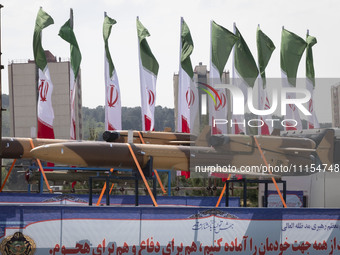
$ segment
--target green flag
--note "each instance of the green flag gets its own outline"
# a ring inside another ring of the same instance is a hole
[[[192,54],[194,46],[193,42],[189,28],[185,22],[183,18],[182,20],[181,39],[181,46],[182,44],[181,51],[181,66],[184,71],[188,74],[190,78],[193,78],[193,74],[194,75],[191,61],[190,56]]]
[[[212,62],[215,67],[216,67],[221,77],[225,66],[233,47],[235,43],[238,39],[238,37],[236,36],[231,32],[225,28],[219,25],[213,21],[211,25],[211,46]]]
[[[242,79],[246,82],[248,87],[253,87],[259,72],[255,61],[245,41],[236,26],[235,27],[235,35],[240,39],[235,43],[234,54],[234,61],[235,69]]]
[[[315,87],[315,76],[313,60],[313,55],[312,48],[317,42],[316,38],[312,36],[308,35],[307,34],[306,42],[307,40],[306,57],[306,77],[312,82],[313,86],[314,89]]]
[[[156,76],[157,76],[159,67],[159,65],[150,48],[147,42],[146,38],[150,36],[149,32],[148,31],[139,20],[137,17],[137,32],[139,41],[140,49],[140,56],[143,67],[150,71],[151,72]]]
[[[71,8],[70,13],[70,19],[60,28],[59,35],[61,38],[70,43],[70,56],[71,54],[70,60],[71,64],[70,77],[70,97],[71,119],[71,124],[70,135],[71,139],[76,139],[76,117],[75,96],[77,88],[76,83],[80,67],[81,59],[81,54],[79,48],[73,29],[73,12]]]
[[[234,24],[234,29],[235,35],[240,39],[235,43],[234,50],[234,66],[233,71],[234,85],[241,89],[245,98],[245,104],[248,96],[248,87],[253,87],[258,75],[258,69],[255,61],[246,43],[241,34]],[[245,127],[236,123],[233,127],[233,133],[237,134],[242,133],[246,133]],[[244,119],[244,115],[235,115],[233,112],[233,119],[237,123],[241,123]]]
[[[263,88],[267,87],[266,86],[266,79],[265,70],[271,57],[272,53],[275,49],[275,46],[271,39],[265,34],[264,34],[260,28],[259,26],[257,29],[256,37],[258,54],[258,61],[259,69],[262,80]]]
[[[82,57],[80,51],[75,35],[73,29],[73,25],[71,21],[71,19],[70,19],[60,28],[59,35],[60,37],[66,41],[70,43],[71,61],[71,67],[73,71],[74,75],[74,79],[76,79],[78,74]],[[72,19],[73,21],[73,17],[71,17]]]
[[[109,49],[108,43],[108,39],[111,33],[112,25],[116,24],[116,20],[113,19],[107,16],[105,16],[103,26],[103,36],[105,48],[105,52],[106,56],[109,66],[109,76],[111,77],[113,76],[113,72],[115,68],[113,63]]]
[[[50,16],[40,8],[37,15],[36,20],[34,31],[33,40],[33,47],[34,57],[37,67],[43,71],[47,65],[47,62],[44,50],[42,46],[41,39],[41,33],[43,29],[54,23],[54,22],[51,16]]]
[[[308,110],[312,114],[308,116],[308,129],[320,128],[320,125],[317,118],[314,105],[314,98],[315,80],[315,76],[313,60],[313,55],[312,48],[317,42],[316,38],[307,34],[306,43],[307,41],[306,54],[306,87],[311,94],[311,98],[308,103]]]
[[[303,53],[307,45],[307,44],[302,38],[291,32],[285,29],[282,30],[281,44],[280,59],[281,69],[286,75],[288,79],[290,86],[296,86],[296,79],[298,67],[300,61]]]

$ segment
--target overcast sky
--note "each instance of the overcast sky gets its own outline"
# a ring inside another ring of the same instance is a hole
[[[194,66],[201,62],[209,66],[210,32],[210,19],[232,31],[234,21],[257,60],[255,36],[257,25],[272,39],[276,47],[266,72],[268,77],[277,78],[281,76],[279,53],[282,26],[305,39],[307,28],[319,42],[313,47],[316,78],[340,78],[340,20],[339,16],[340,0],[310,0],[306,1],[288,0],[281,1],[265,0],[261,1],[253,0],[179,0],[166,1],[152,0],[99,0],[95,1],[85,0],[3,0],[2,19],[2,61],[5,66],[3,73],[2,88],[4,93],[8,93],[8,62],[14,60],[33,59],[32,40],[36,16],[40,5],[54,20],[54,24],[44,30],[42,43],[45,50],[50,50],[56,57],[69,58],[69,45],[57,35],[59,30],[69,17],[69,9],[74,8],[74,29],[82,55],[82,81],[83,105],[91,108],[104,104],[104,45],[102,37],[102,28],[104,11],[118,22],[113,27],[109,42],[112,58],[119,77],[123,106],[140,106],[140,95],[137,42],[136,21],[137,16],[150,33],[148,42],[160,66],[157,83],[157,93],[156,104],[173,108],[173,74],[178,72],[179,60],[179,49],[180,17],[183,16],[190,29],[194,44],[194,51],[192,55],[192,62]],[[330,86],[334,85],[334,81],[323,80],[322,85],[317,86],[316,110],[320,121],[330,121]],[[305,54],[299,67],[298,77],[305,77]],[[231,57],[226,66],[226,70],[231,69]]]

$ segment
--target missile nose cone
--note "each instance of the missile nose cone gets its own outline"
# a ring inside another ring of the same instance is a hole
[[[49,145],[45,145],[37,147],[31,150],[31,154],[34,158],[39,159],[45,161],[62,164],[72,164],[82,166],[86,166],[86,164],[85,160],[74,151],[72,149],[68,148],[66,144],[51,144]]]
[[[42,158],[41,156],[45,155],[46,154],[44,150],[42,150],[42,147],[46,147],[44,146],[40,146],[36,147],[30,151],[31,155],[35,158]]]
[[[50,158],[53,158],[59,154],[61,154],[61,150],[63,150],[63,148],[55,148],[49,145],[42,145],[44,146],[39,146],[31,150],[31,155],[35,158],[43,160],[50,160]]]

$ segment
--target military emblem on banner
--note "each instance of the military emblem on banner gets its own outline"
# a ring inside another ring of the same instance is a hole
[[[17,232],[12,235],[5,237],[0,244],[0,254],[5,255],[32,255],[34,254],[36,249],[36,245],[34,241],[28,236],[24,235],[20,232]]]

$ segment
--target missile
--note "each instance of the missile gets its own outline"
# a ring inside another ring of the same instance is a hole
[[[221,166],[227,167],[226,172],[248,174],[240,171],[241,168],[258,166],[258,173],[262,174],[264,163],[259,150],[255,142],[255,137],[259,143],[268,163],[272,166],[282,166],[289,167],[290,171],[277,173],[281,175],[297,175],[306,174],[305,169],[299,170],[294,172],[294,166],[302,166],[307,167],[315,163],[317,156],[324,164],[331,164],[333,159],[332,151],[334,140],[334,130],[326,130],[319,135],[316,143],[313,139],[307,138],[260,136],[236,135],[228,135],[212,136],[209,140],[210,146],[205,147],[199,146],[188,146],[144,144],[130,144],[131,147],[141,167],[144,169],[152,156],[153,162],[153,167],[157,169],[167,169],[187,171],[195,171],[198,167]],[[86,167],[109,167],[135,169],[136,167],[129,150],[129,144],[125,143],[93,142],[67,142],[39,146],[31,151],[31,156],[47,161],[62,164],[74,165]],[[230,166],[238,171],[230,171]]]
[[[37,147],[31,151],[31,155],[42,160],[62,164],[67,164],[83,167],[95,166],[100,167],[110,167],[126,169],[135,168],[134,160],[133,162],[127,143],[89,142],[72,142],[70,143],[62,143],[45,145]],[[188,169],[187,162],[190,151],[190,146],[155,145],[145,144],[130,144],[133,150],[141,167],[146,167],[151,155],[154,157],[154,165],[159,169],[179,169],[183,168]]]
[[[146,144],[151,144],[174,145],[190,145],[191,141],[195,141],[196,137],[190,134],[186,133],[161,132],[154,131],[150,132],[146,131],[133,131],[133,143],[142,143],[140,135]],[[125,131],[105,131],[103,134],[103,140],[109,142],[128,143],[128,131],[124,130]]]
[[[34,147],[37,147],[43,145],[57,143],[71,142],[73,140],[57,139],[43,139],[33,138],[35,139],[27,138],[7,137],[3,137],[1,143],[0,157],[2,158],[6,158],[17,159],[23,158],[25,159],[32,158],[32,156],[30,152],[32,148],[30,140],[32,140]]]
[[[14,159],[25,158],[32,158],[30,152],[32,148],[30,141],[31,139],[35,148],[42,145],[59,143],[74,142],[76,140],[58,139],[23,138],[17,137],[3,137],[1,143],[1,147],[0,154],[1,158],[10,158]],[[146,144],[188,145],[190,144],[190,138],[195,139],[189,134],[176,133],[168,132],[139,132]],[[122,131],[105,131],[103,134],[103,139],[112,142],[122,143],[126,143],[128,139],[128,131],[124,130]],[[142,143],[138,133],[138,131],[133,131],[133,143]]]

